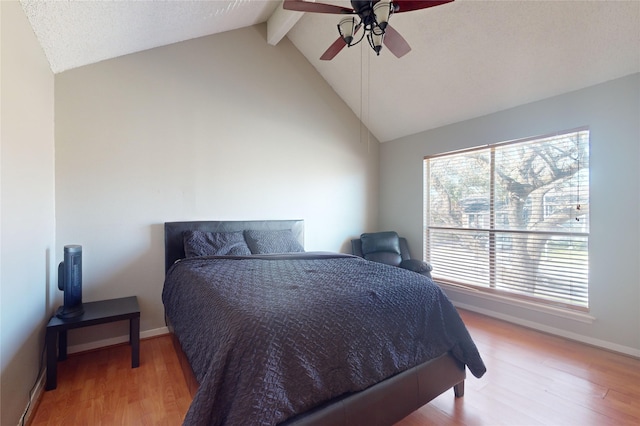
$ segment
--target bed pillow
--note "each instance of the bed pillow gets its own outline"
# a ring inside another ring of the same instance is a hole
[[[251,252],[245,241],[242,231],[232,232],[209,232],[197,231],[185,231],[183,234],[183,242],[186,257],[204,256],[213,255],[236,255],[240,256],[251,255]]]
[[[290,229],[284,230],[244,230],[244,237],[249,248],[252,254],[262,254],[291,253],[304,252],[304,248],[295,237]]]

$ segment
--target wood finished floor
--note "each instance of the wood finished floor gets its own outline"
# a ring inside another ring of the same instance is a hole
[[[480,380],[468,374],[463,398],[455,399],[452,389],[401,421],[395,426],[460,425],[547,425],[569,426],[640,425],[640,360],[569,341],[466,311],[460,312],[486,363],[488,371]],[[32,417],[31,425],[180,425],[191,400],[170,337],[162,336],[141,341],[141,363],[138,369],[130,369],[130,347],[123,345],[71,356],[59,364],[57,389],[44,393]]]
[[[140,367],[131,369],[131,347],[125,344],[80,354],[72,354],[64,361],[58,363],[57,389],[44,392],[30,422],[31,426],[42,425],[84,425],[88,426],[135,425],[181,425],[184,416],[191,402],[191,398],[170,337],[167,335],[140,341]]]

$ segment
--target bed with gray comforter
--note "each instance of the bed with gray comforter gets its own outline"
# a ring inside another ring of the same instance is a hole
[[[478,378],[484,374],[485,368],[476,347],[456,310],[441,289],[429,278],[413,272],[347,255],[327,253],[294,253],[283,255],[219,256],[199,256],[180,260],[168,269],[162,296],[167,316],[196,376],[199,386],[185,419],[185,425],[276,425],[338,397],[361,391],[383,380],[448,352]]]

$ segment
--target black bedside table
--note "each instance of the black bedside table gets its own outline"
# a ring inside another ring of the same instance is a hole
[[[46,354],[47,372],[45,390],[54,390],[57,386],[57,361],[65,360],[67,356],[67,330],[123,320],[129,320],[130,324],[129,342],[131,346],[131,360],[132,368],[139,367],[139,347],[140,313],[137,296],[83,303],[84,313],[79,317],[62,320],[54,315],[49,321],[46,328]],[[56,339],[57,343],[58,355],[56,358]]]

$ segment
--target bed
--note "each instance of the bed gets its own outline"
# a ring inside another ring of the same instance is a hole
[[[344,254],[304,252],[304,224],[302,220],[272,220],[268,221],[206,221],[165,223],[165,282],[162,295],[167,321],[193,400],[184,421],[184,425],[391,425],[452,387],[457,398],[463,396],[466,368],[477,378],[484,374],[485,366],[459,315],[441,290],[426,276]],[[208,245],[215,238],[213,255]]]

